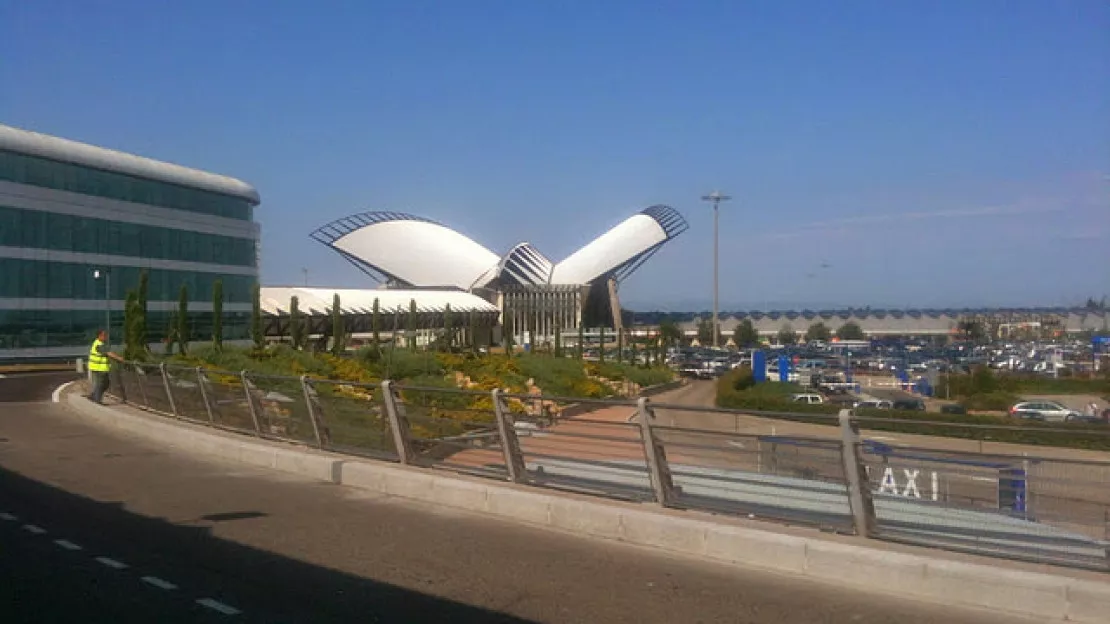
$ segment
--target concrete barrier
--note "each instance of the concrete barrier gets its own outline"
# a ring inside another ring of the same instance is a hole
[[[1066,570],[1042,572],[1000,568],[998,562],[954,559],[943,553],[911,548],[906,552],[820,535],[798,535],[742,526],[729,518],[554,492],[514,484],[332,454],[285,443],[265,441],[126,408],[98,406],[72,392],[66,402],[85,419],[184,450],[383,494],[470,511],[581,535],[616,540],[711,561],[805,577],[819,581],[929,601],[981,608],[1059,621],[1105,623],[1110,612],[1110,583],[1096,580],[1099,576]]]

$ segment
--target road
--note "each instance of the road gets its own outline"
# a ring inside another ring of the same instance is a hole
[[[7,622],[111,621],[116,622],[423,622],[727,622],[1002,623],[1013,618],[831,587],[798,579],[667,556],[630,546],[541,530],[237,465],[192,457],[86,424],[61,404],[48,404],[49,391],[29,402],[25,385],[2,382],[0,394],[0,434],[0,575],[0,620]]]

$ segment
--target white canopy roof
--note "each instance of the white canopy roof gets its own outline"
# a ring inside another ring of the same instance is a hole
[[[418,313],[443,313],[449,304],[453,312],[467,313],[471,311],[497,313],[499,308],[480,297],[466,292],[456,291],[377,289],[343,289],[276,287],[262,287],[260,295],[262,311],[272,315],[288,315],[292,296],[298,297],[298,306],[301,312],[307,314],[326,314],[330,312],[334,295],[339,294],[341,311],[348,314],[372,314],[374,301],[378,299],[380,313],[387,314],[401,310],[407,314],[412,300],[416,301]]]

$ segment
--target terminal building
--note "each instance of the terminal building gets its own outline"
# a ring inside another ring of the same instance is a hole
[[[260,201],[257,191],[243,181],[0,124],[0,359],[71,357],[86,352],[96,330],[111,322],[113,343],[121,339],[125,294],[138,286],[140,271],[148,271],[148,333],[152,338],[162,336],[183,285],[187,288],[193,339],[202,341],[211,335],[213,283],[222,280],[224,296],[224,337],[229,340],[248,338],[252,287],[258,280],[259,229],[252,216]]]
[[[440,309],[446,292],[465,294],[472,299],[455,303],[479,311],[484,301],[501,315],[493,342],[501,342],[501,332],[508,332],[517,344],[551,344],[557,334],[576,331],[581,327],[621,329],[622,317],[618,293],[619,284],[669,241],[688,229],[685,219],[670,206],[654,205],[626,219],[560,262],[552,261],[530,243],[519,243],[506,253],[497,254],[472,239],[444,225],[422,217],[396,212],[365,212],[329,222],[311,234],[313,239],[328,246],[381,285],[381,292],[394,291],[389,300],[416,301],[421,308]]]

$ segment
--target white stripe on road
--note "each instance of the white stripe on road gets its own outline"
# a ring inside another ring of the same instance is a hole
[[[60,547],[68,550],[75,551],[82,550],[81,546],[75,543],[62,539],[58,539],[53,542]]]
[[[62,392],[69,386],[74,383],[73,381],[62,384],[53,391],[52,396],[52,402],[59,403]]]
[[[4,512],[0,512],[0,520],[9,521],[14,521],[18,520],[18,517],[12,514]]]
[[[141,580],[151,585],[164,590],[173,590],[177,588],[177,586],[160,578],[151,576],[145,576],[141,578]]]
[[[127,564],[121,562],[107,557],[96,557],[95,560],[100,563],[108,567],[115,569],[124,569],[128,567]]]
[[[226,615],[236,615],[242,612],[235,608],[210,598],[197,599],[196,603]]]
[[[25,524],[22,528],[27,531],[33,534],[43,534],[47,532],[46,530],[36,525],[30,524]]]

